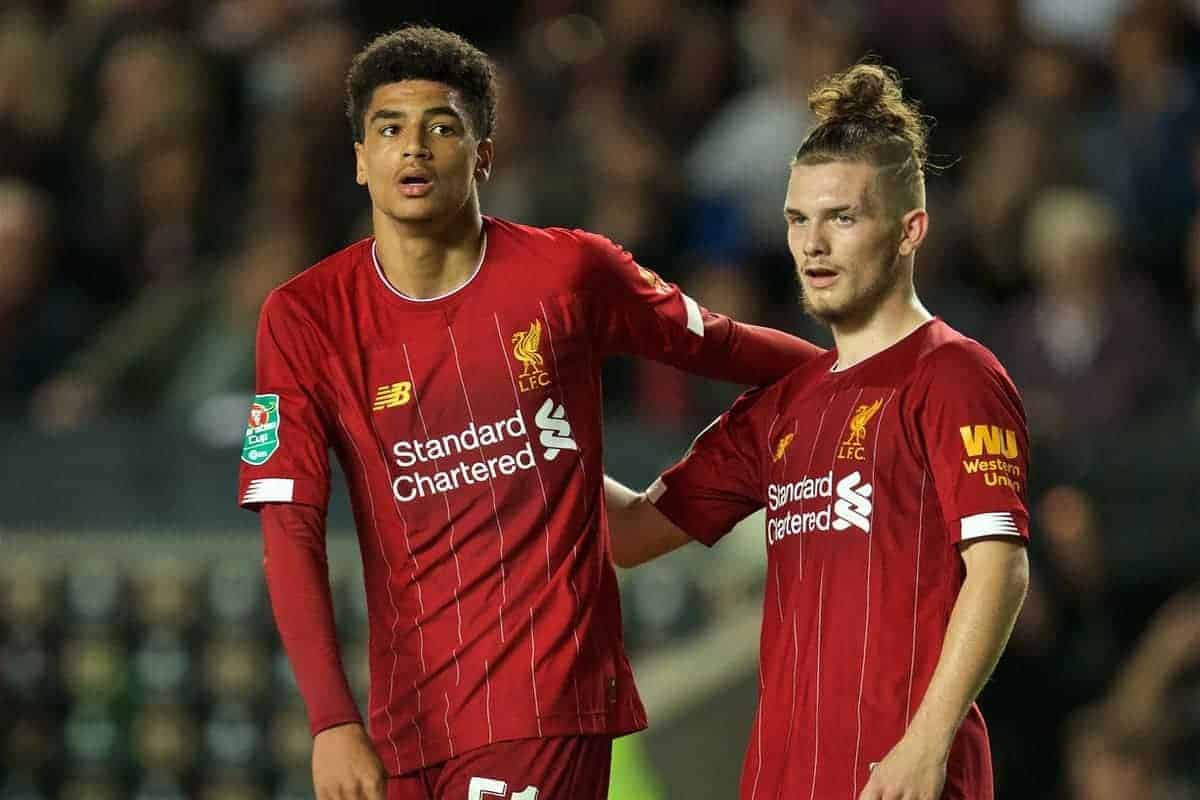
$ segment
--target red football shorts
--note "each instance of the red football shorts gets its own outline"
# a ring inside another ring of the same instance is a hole
[[[475,749],[441,763],[387,780],[387,800],[607,800],[609,785],[612,739],[597,735],[506,741]]]

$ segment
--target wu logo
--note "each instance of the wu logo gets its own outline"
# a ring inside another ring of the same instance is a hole
[[[882,399],[878,399],[873,403],[869,405],[864,404],[859,406],[852,416],[849,424],[850,430],[849,434],[839,447],[837,458],[842,459],[865,461],[865,448],[863,444],[866,438],[868,425],[872,419],[878,412],[882,405]]]
[[[540,430],[539,440],[542,446],[546,448],[544,455],[547,461],[552,461],[557,457],[561,450],[579,450],[573,438],[570,424],[566,417],[565,406],[556,405],[552,399],[547,399],[535,416],[535,422]]]
[[[968,425],[959,428],[967,456],[977,457],[985,453],[994,456],[1001,456],[1007,459],[1015,459],[1019,453],[1016,434],[1013,430],[1000,428],[994,425]]]
[[[870,517],[873,507],[871,500],[872,488],[871,484],[861,484],[861,474],[856,470],[839,481],[836,486],[837,499],[834,505],[835,518],[832,524],[833,528],[840,531],[847,530],[852,527],[858,528],[865,533],[870,533]]]
[[[518,331],[512,335],[513,356],[523,364],[523,370],[517,380],[522,393],[542,387],[548,386],[550,382],[548,373],[544,369],[544,360],[540,352],[540,345],[542,333],[542,323],[535,319],[527,330]]]

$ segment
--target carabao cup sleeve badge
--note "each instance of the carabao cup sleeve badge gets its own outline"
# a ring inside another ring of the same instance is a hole
[[[252,466],[262,465],[275,453],[279,446],[279,429],[280,421],[279,398],[278,394],[263,394],[255,396],[250,408],[241,459]]]

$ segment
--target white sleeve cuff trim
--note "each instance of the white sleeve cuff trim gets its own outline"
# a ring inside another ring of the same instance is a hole
[[[243,503],[284,502],[292,502],[294,497],[294,479],[278,478],[262,478],[251,481],[241,501]]]
[[[704,334],[704,327],[700,309],[697,303],[687,295],[681,292],[681,297],[685,307],[687,315],[687,320],[686,325],[688,330],[700,337],[703,338]]]
[[[665,494],[667,487],[660,477],[649,486],[645,493],[646,497],[652,503],[656,503]]]
[[[961,521],[961,539],[965,540],[989,536],[1021,536],[1021,533],[1011,512],[989,512],[963,517]]]

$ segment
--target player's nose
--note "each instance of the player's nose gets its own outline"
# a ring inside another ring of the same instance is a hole
[[[411,126],[403,143],[403,154],[405,158],[417,158],[428,159],[431,155],[424,133],[420,126]]]
[[[813,225],[808,228],[803,237],[801,244],[803,253],[810,258],[822,255],[827,255],[829,251],[827,238],[820,231],[819,226]]]

